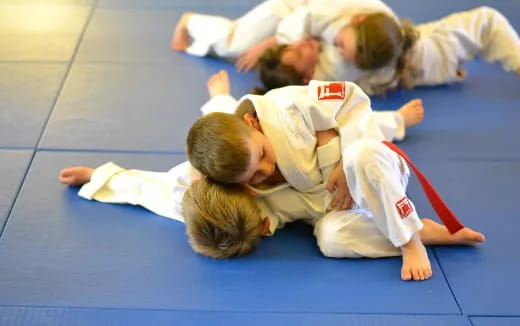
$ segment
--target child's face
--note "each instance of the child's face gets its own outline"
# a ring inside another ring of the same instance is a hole
[[[276,168],[276,160],[274,152],[270,142],[261,132],[253,128],[253,130],[249,141],[250,155],[250,160],[248,169],[237,181],[238,183],[255,185],[261,183],[274,173]]]
[[[345,58],[348,62],[355,63],[356,49],[356,44],[357,38],[354,30],[351,25],[348,25],[343,28],[340,31],[336,36],[335,41],[335,46],[337,47],[339,54]]]
[[[319,43],[314,39],[304,39],[306,40],[301,40],[291,43],[283,52],[281,58],[281,62],[285,65],[293,67],[304,79],[308,80],[312,79],[319,57]]]

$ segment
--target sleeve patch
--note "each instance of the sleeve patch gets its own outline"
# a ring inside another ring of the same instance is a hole
[[[331,82],[333,83],[322,84],[324,85],[319,85],[317,89],[317,94],[318,100],[344,100],[345,98],[345,83],[343,82]]]
[[[404,197],[396,203],[396,207],[402,219],[406,218],[407,217],[414,212],[413,206],[411,204],[408,198],[406,197]]]

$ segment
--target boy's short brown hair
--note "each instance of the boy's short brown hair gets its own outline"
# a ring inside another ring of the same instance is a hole
[[[259,77],[267,92],[272,89],[279,88],[291,85],[305,85],[304,77],[292,67],[282,63],[282,56],[288,47],[288,45],[285,44],[281,45],[277,45],[267,49],[261,56],[259,59],[258,66]]]
[[[182,205],[190,243],[194,251],[213,258],[226,258],[242,256],[253,250],[256,246],[260,238],[262,230],[262,223],[261,212],[254,199],[243,190],[241,186],[236,184],[228,185],[219,184],[205,177],[192,184],[183,196]]]
[[[227,184],[236,182],[236,180],[246,172],[250,161],[250,157],[249,140],[251,136],[251,128],[245,123],[243,119],[230,114],[218,112],[214,112],[206,115],[198,119],[189,131],[187,139],[187,155],[190,162],[193,166],[203,174],[219,182]]]

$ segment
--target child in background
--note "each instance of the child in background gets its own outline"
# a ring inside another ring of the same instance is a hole
[[[396,110],[380,111],[374,111],[371,116],[383,134],[385,139],[389,141],[400,141],[404,139],[408,128],[412,127],[422,122],[424,117],[424,108],[421,99],[413,99]],[[201,110],[203,114],[214,112],[221,112],[234,113],[236,107],[238,103],[237,100],[230,95],[230,86],[228,74],[225,70],[222,70],[211,76],[207,83],[208,90],[210,95],[210,100],[202,106]],[[251,94],[264,95],[266,90],[255,88]]]
[[[436,21],[419,25],[414,28],[408,27],[409,33],[416,36],[407,38],[411,43],[406,47],[410,50],[405,51],[388,65],[384,73],[375,74],[369,66],[365,67],[364,71],[356,74],[349,70],[344,69],[342,63],[332,59],[334,55],[330,49],[324,47],[319,55],[319,60],[314,63],[304,58],[313,58],[317,55],[308,49],[290,45],[280,45],[267,49],[259,61],[259,70],[260,78],[267,89],[296,84],[305,84],[312,74],[314,79],[325,80],[354,80],[367,94],[377,94],[398,86],[410,89],[419,86],[429,86],[463,81],[465,73],[462,67],[463,63],[477,57],[481,58],[489,62],[500,62],[506,71],[513,71],[520,75],[520,40],[517,33],[504,16],[494,8],[482,7],[472,10],[455,13]],[[350,45],[352,49],[359,48],[362,44]],[[357,57],[357,50],[352,50],[351,56]],[[358,21],[363,21],[363,16],[358,16]],[[350,24],[356,26],[356,21]]]
[[[439,20],[414,27],[411,23],[404,19],[400,21],[392,10],[380,0],[323,0],[319,1],[287,0],[269,0],[261,4],[242,17],[234,21],[221,17],[186,13],[177,24],[172,42],[172,49],[196,55],[213,55],[230,59],[237,59],[237,69],[246,71],[254,67],[260,59],[259,68],[260,78],[267,89],[277,88],[289,85],[305,85],[311,80],[354,80],[367,94],[381,94],[398,86],[408,88],[457,82],[466,76],[461,64],[476,57],[492,62],[499,61],[506,71],[514,71],[520,75],[520,40],[517,33],[501,13],[489,6],[452,14]]]
[[[393,72],[393,62],[403,55],[411,44],[415,34],[406,21],[401,22],[389,7],[379,0],[322,0],[318,1],[290,0],[268,0],[259,5],[245,15],[234,21],[223,17],[186,13],[182,17],[176,27],[172,41],[172,49],[179,51],[185,51],[190,54],[202,56],[209,55],[235,60],[238,70],[248,71],[253,68],[264,51],[278,44],[287,44],[303,55],[290,57],[291,63],[303,77],[299,84],[306,84],[310,79],[327,80],[351,80],[359,83],[366,78],[373,80],[388,80]],[[288,85],[266,85],[267,88],[275,88]],[[324,50],[319,53],[320,45]],[[314,71],[319,61],[318,69]]]

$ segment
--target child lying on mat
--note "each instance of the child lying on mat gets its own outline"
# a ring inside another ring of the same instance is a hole
[[[60,181],[65,184],[82,187],[78,194],[84,198],[104,202],[140,205],[160,215],[186,223],[191,246],[197,252],[215,258],[226,258],[245,255],[255,248],[262,236],[271,235],[285,224],[297,220],[303,220],[313,226],[318,245],[325,256],[350,258],[399,256],[401,252],[379,230],[368,210],[360,208],[345,210],[333,210],[328,206],[333,197],[323,184],[312,193],[300,193],[287,185],[268,190],[260,190],[256,196],[251,196],[252,187],[247,189],[239,185],[223,185],[202,177],[189,163],[185,162],[164,173],[123,169],[110,162],[96,169],[85,167],[71,167],[63,169],[60,174]],[[474,245],[484,240],[483,235],[468,228],[464,228],[454,234],[450,234],[446,227],[430,219],[422,218],[423,227],[419,232],[420,240],[426,245]],[[336,132],[318,132],[318,143],[330,143],[318,148],[319,159],[337,143]],[[322,170],[326,179],[333,167],[333,162],[324,161]],[[416,279],[425,279],[430,276],[418,274]]]
[[[338,207],[344,208],[351,200],[348,189],[357,205],[369,212],[370,219],[394,248],[399,248],[403,256],[402,278],[419,280],[431,277],[431,267],[419,233],[423,226],[412,203],[405,194],[409,172],[404,153],[396,154],[398,150],[380,142],[385,139],[371,116],[370,100],[355,84],[344,82],[324,82],[312,81],[308,86],[292,86],[270,91],[264,96],[247,95],[240,100],[235,115],[220,113],[211,113],[199,119],[190,130],[187,142],[187,154],[192,165],[205,175],[218,182],[248,184],[261,189],[288,185],[303,193],[312,193],[323,181],[316,150],[317,138],[316,132],[335,128],[339,133],[343,160],[332,170],[329,183],[335,184],[341,194]],[[464,228],[446,207],[436,207],[452,235]],[[325,226],[330,243],[335,243],[335,237],[341,238],[342,224],[336,220]],[[339,249],[330,251],[321,249],[327,256],[346,257]],[[193,208],[185,209],[186,218],[190,219],[193,211],[200,207],[194,204]],[[484,241],[483,235],[475,232],[475,242]],[[322,226],[328,219],[322,219]]]
[[[424,117],[424,109],[421,99],[414,99],[401,106],[398,110],[384,111],[372,111],[372,117],[386,139],[390,141],[399,141],[404,139],[407,129],[421,123]],[[224,69],[210,77],[207,83],[208,90],[211,98],[200,110],[205,114],[216,111],[221,112],[234,113],[234,110],[238,103],[237,100],[230,95],[230,86],[228,74]],[[262,95],[269,90],[255,88],[252,94]]]
[[[196,55],[212,55],[237,60],[237,69],[247,71],[258,63],[261,80],[267,88],[306,84],[310,80],[353,80],[369,94],[383,93],[386,89],[398,86],[410,88],[421,85],[435,85],[460,81],[464,78],[463,63],[477,56],[489,61],[502,63],[505,70],[520,73],[520,40],[515,30],[501,13],[492,8],[482,7],[452,14],[437,21],[414,26],[406,20],[398,18],[391,8],[379,0],[326,0],[314,1],[290,0],[269,0],[260,4],[243,16],[233,21],[224,17],[185,13],[176,26],[172,42],[172,49]]]

